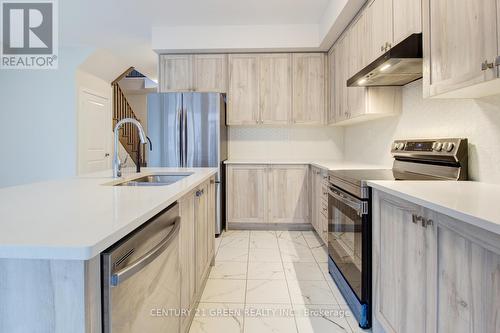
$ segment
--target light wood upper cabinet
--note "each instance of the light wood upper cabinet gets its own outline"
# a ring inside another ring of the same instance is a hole
[[[160,55],[160,87],[160,92],[168,92],[189,91],[193,90],[193,55]]]
[[[293,53],[293,106],[292,113],[293,123],[300,124],[321,124],[324,122],[325,112],[325,53]]]
[[[377,118],[399,114],[402,109],[402,87],[370,87],[366,88],[352,87],[347,87],[347,80],[359,70],[360,70],[363,59],[367,59],[368,55],[365,49],[369,42],[370,35],[367,31],[367,26],[369,26],[370,18],[366,12],[363,12],[344,33],[334,45],[332,49],[333,63],[333,78],[329,78],[330,82],[334,88],[329,90],[329,94],[334,94],[328,98],[334,102],[329,106],[335,109],[329,111],[329,123],[345,125]]]
[[[336,95],[336,74],[337,76],[336,68],[337,49],[334,45],[330,50],[328,54],[328,66],[327,85],[328,89],[327,100],[328,100],[327,107],[327,123],[330,125],[335,123],[337,118],[336,107],[335,105],[337,96]]]
[[[278,165],[272,165],[270,172],[270,182],[269,189],[270,201],[269,206],[271,223],[309,223],[309,180],[308,171],[309,167],[306,165],[299,165],[295,166],[289,165],[282,166]]]
[[[393,0],[393,22],[394,28],[393,45],[395,45],[402,41],[412,34],[422,32],[422,0]]]
[[[424,96],[437,96],[446,93],[445,97],[479,97],[500,92],[500,85],[496,79],[493,86],[488,85],[482,86],[478,84],[487,82],[498,77],[498,69],[495,65],[495,59],[499,54],[497,4],[497,0],[456,0],[451,3],[447,0],[423,0],[424,74]]]
[[[371,32],[372,30],[370,47],[368,51],[368,63],[369,63],[381,56],[393,45],[393,8],[392,6],[393,0],[380,0],[373,0],[366,10],[367,17],[367,21],[370,25]],[[395,1],[401,1],[399,0],[394,0]]]
[[[264,54],[260,56],[259,75],[260,85],[259,83],[260,93],[260,119],[262,124],[286,124],[290,123],[291,113],[292,75],[291,74],[291,54],[284,53],[282,54]]]
[[[227,190],[226,194],[227,202],[227,223],[265,223],[267,220],[268,206],[268,168],[264,165],[227,165]]]
[[[340,37],[336,44],[333,46],[335,55],[334,62],[334,70],[333,83],[335,87],[333,91],[335,95],[329,99],[334,100],[335,116],[335,122],[339,122],[348,118],[349,111],[348,102],[347,82],[348,76],[348,59],[349,54],[348,51],[348,40],[345,33],[344,35]]]
[[[227,91],[227,55],[221,54],[173,55],[168,54],[166,55],[160,55],[160,92],[189,92],[193,91],[200,92],[219,92],[223,93]]]
[[[227,116],[227,125],[254,125],[260,123],[259,100],[259,56],[255,54],[231,54],[229,57],[229,90]]]
[[[199,92],[219,92],[223,93],[227,92],[227,55],[223,54],[201,54],[199,55],[194,55],[194,89]]]
[[[362,14],[358,17],[356,21],[352,23],[351,27],[347,33],[346,37],[348,40],[348,73],[346,81],[364,67],[365,63],[368,59],[368,55],[366,47],[369,44],[365,41],[366,27],[366,19],[367,15]],[[347,87],[348,118],[352,118],[365,113],[366,96],[367,88],[361,87]]]

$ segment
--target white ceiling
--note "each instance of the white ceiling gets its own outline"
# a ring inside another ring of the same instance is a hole
[[[348,1],[366,1],[363,0],[201,0],[71,0],[59,1],[60,19],[60,44],[81,44],[106,49],[125,57],[130,57],[133,66],[142,61],[146,71],[155,72],[157,59],[151,47],[152,33],[153,27],[174,27],[187,26],[203,28],[203,26],[256,26],[260,25],[275,26],[285,25],[310,27],[310,25],[316,25],[321,28],[325,22],[330,25],[329,19],[325,20],[325,16],[335,11],[337,16]]]
[[[60,1],[61,20],[63,40],[71,41],[77,39],[84,41],[96,39],[110,41],[110,36],[117,37],[119,41],[125,38],[136,37],[142,38],[151,36],[151,30],[153,26],[193,26],[216,25],[270,25],[293,24],[318,24],[329,3],[334,0],[201,0],[112,0],[105,1],[99,0],[86,0],[84,1]]]

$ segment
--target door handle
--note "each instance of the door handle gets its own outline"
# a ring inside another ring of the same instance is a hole
[[[112,275],[110,282],[111,286],[115,287],[143,269],[150,263],[163,253],[177,236],[179,232],[181,222],[181,218],[177,217],[174,222],[172,230],[168,234],[163,240],[152,249],[148,252],[132,263]]]

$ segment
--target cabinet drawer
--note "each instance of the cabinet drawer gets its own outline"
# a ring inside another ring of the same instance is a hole
[[[322,200],[321,203],[320,208],[321,214],[322,214],[324,218],[328,219],[328,206],[327,202],[326,202]]]
[[[321,189],[321,199],[327,203],[328,201],[328,189],[324,184]]]

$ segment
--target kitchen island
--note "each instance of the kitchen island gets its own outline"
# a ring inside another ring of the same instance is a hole
[[[187,272],[196,272],[196,291],[185,290],[191,296],[184,306],[191,306],[202,287],[209,271],[209,264],[213,259],[213,227],[215,216],[214,208],[213,177],[218,169],[210,168],[179,169],[173,168],[145,168],[141,174],[132,173],[117,181],[113,180],[109,171],[63,180],[45,182],[0,189],[0,218],[2,230],[0,237],[0,332],[101,332],[101,273],[100,253],[129,234],[176,201],[180,203],[181,225],[180,234],[193,249],[180,246],[181,256],[187,252],[194,259],[187,262],[194,267],[180,268]],[[117,183],[143,176],[160,173],[191,173],[188,177],[167,186],[112,186]],[[197,211],[195,192],[207,193],[206,199]],[[195,246],[200,240],[204,246],[200,251],[206,260],[202,262],[197,261]],[[197,229],[205,235],[195,234],[197,217],[207,226]]]

